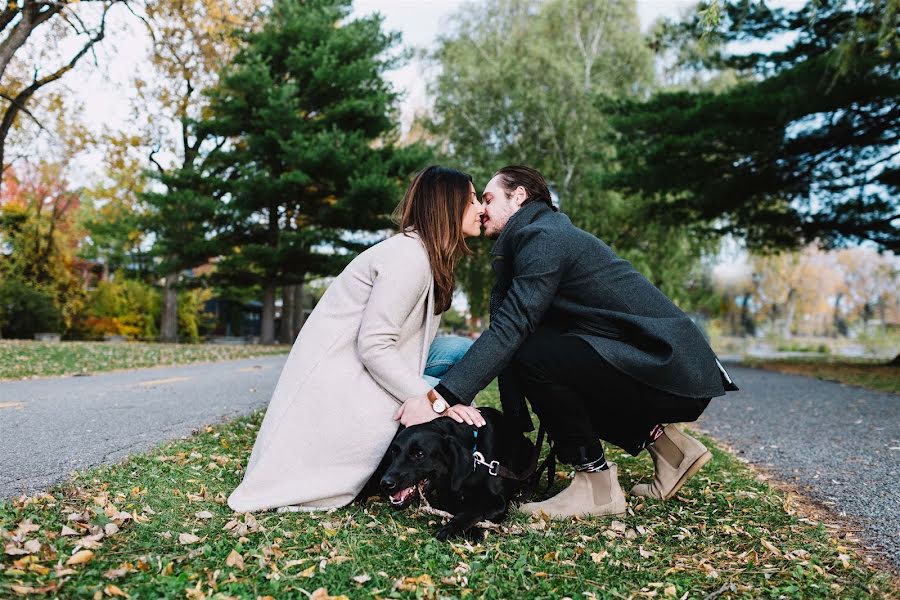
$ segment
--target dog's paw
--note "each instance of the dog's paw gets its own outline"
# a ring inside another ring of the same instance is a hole
[[[486,532],[485,530],[477,527],[473,527],[468,530],[462,533],[462,535],[467,541],[475,543],[479,543],[485,538]]]
[[[438,540],[443,542],[448,540],[459,535],[455,528],[445,525],[436,532],[435,536]]]

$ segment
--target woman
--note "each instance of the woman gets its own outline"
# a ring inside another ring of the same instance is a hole
[[[416,175],[397,210],[401,232],[358,255],[331,284],[307,320],[293,346],[268,407],[240,485],[227,500],[233,510],[242,512],[284,507],[294,510],[326,509],[350,504],[378,465],[399,425],[393,418],[404,402],[424,396],[432,387],[423,377],[429,350],[437,330],[440,314],[449,308],[455,282],[453,271],[460,257],[470,252],[463,238],[480,235],[483,210],[468,174],[432,165]],[[477,410],[460,404],[445,414],[472,422]]]

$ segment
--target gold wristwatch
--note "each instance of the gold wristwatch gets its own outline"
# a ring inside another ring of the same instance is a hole
[[[427,392],[427,397],[431,404],[432,408],[435,412],[439,414],[443,414],[448,408],[448,404],[444,399],[437,395],[433,388]]]

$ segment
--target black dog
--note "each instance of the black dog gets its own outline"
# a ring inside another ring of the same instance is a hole
[[[436,533],[436,537],[442,541],[455,536],[478,536],[472,526],[485,519],[499,524],[507,515],[509,502],[525,484],[519,479],[499,476],[498,469],[507,474],[525,474],[534,467],[534,444],[506,420],[501,412],[491,408],[479,408],[487,423],[480,428],[458,423],[447,416],[401,430],[393,440],[385,458],[386,470],[379,482],[394,507],[401,508],[408,506],[421,490],[433,507],[452,513],[454,517]],[[476,463],[476,455],[491,466]]]

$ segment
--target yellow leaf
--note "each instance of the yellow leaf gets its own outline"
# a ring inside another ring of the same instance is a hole
[[[677,590],[675,585],[670,585],[664,588],[664,594],[665,596],[676,597],[677,595]]]
[[[309,578],[314,577],[317,566],[315,564],[305,569],[299,573],[299,576]]]
[[[93,559],[95,553],[90,550],[81,550],[69,558],[65,563],[67,566],[71,566],[86,563]]]
[[[104,593],[109,596],[116,596],[126,598],[130,598],[129,594],[126,593],[117,586],[113,584],[109,584],[104,587]]]

